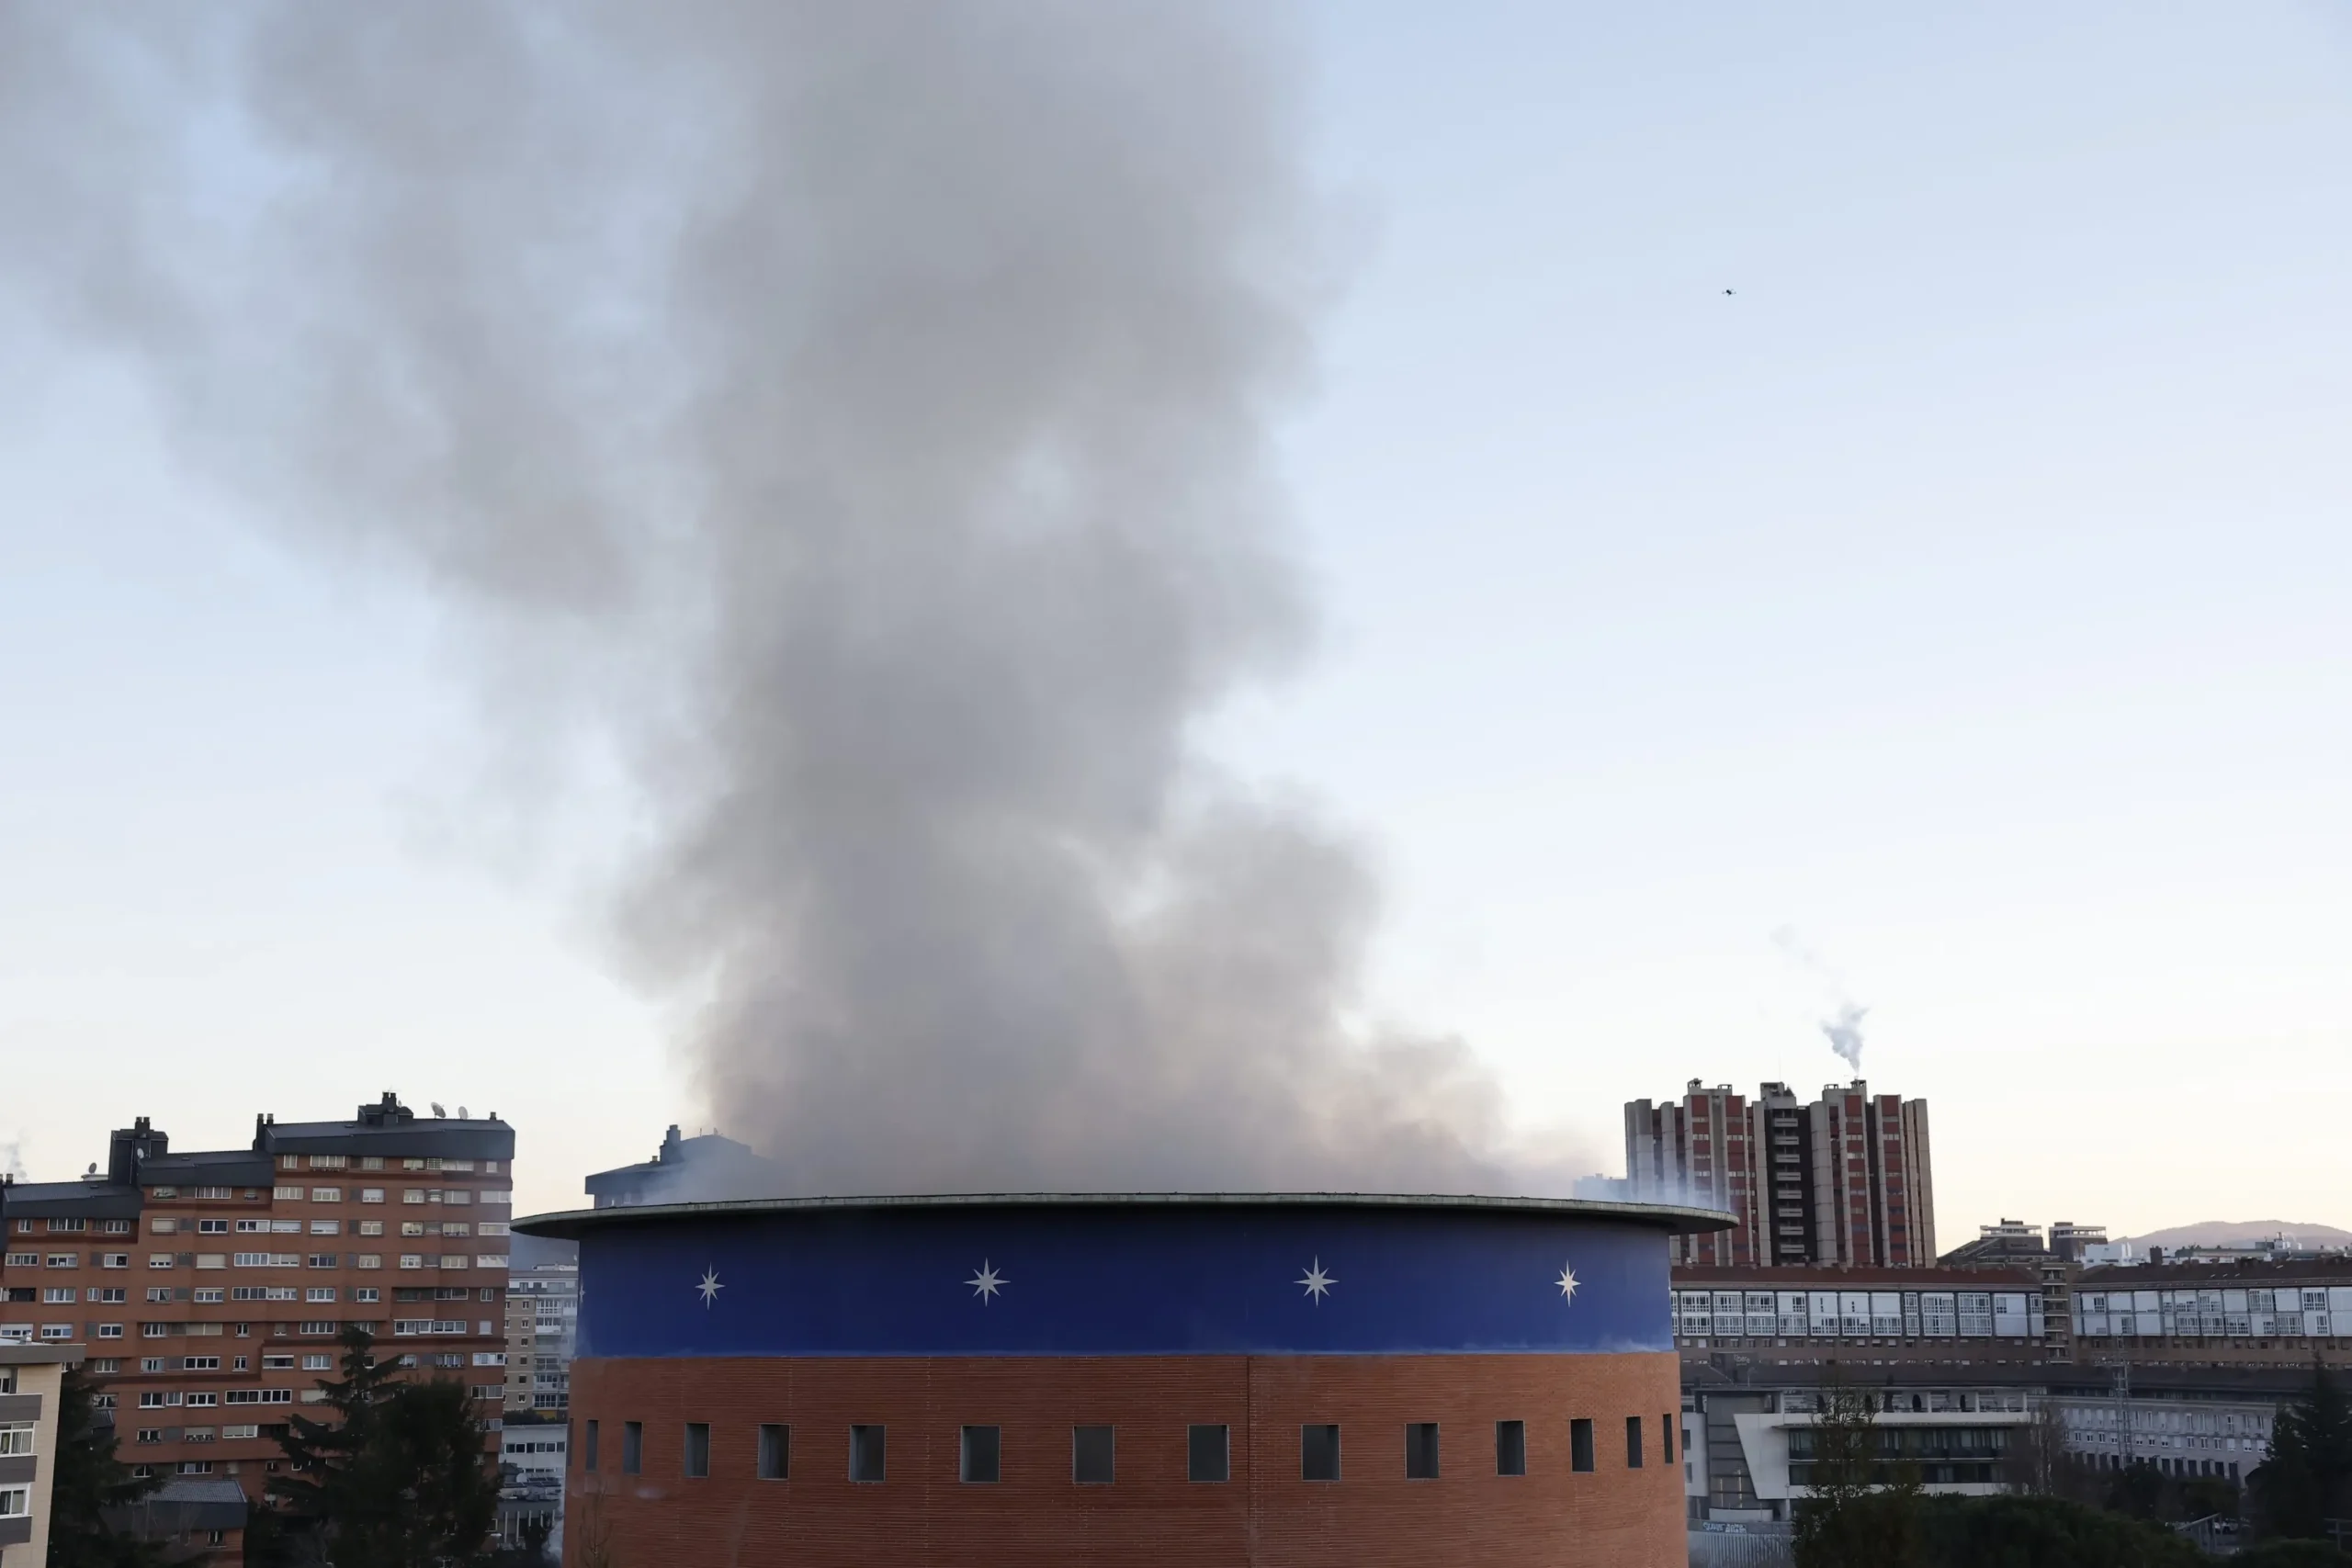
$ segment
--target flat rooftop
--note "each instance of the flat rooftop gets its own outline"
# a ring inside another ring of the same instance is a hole
[[[1071,1193],[1033,1192],[778,1198],[623,1206],[550,1213],[516,1221],[512,1228],[524,1235],[575,1239],[588,1231],[682,1218],[710,1219],[829,1211],[898,1211],[958,1208],[1176,1208],[1217,1209],[1338,1207],[1425,1212],[1534,1214],[1581,1218],[1649,1226],[1672,1234],[1705,1234],[1730,1228],[1738,1222],[1732,1213],[1695,1207],[1578,1199],[1332,1192],[1253,1193]]]

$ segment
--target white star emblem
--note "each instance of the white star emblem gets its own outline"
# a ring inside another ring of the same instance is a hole
[[[714,1303],[717,1292],[725,1288],[718,1280],[714,1268],[707,1268],[706,1274],[695,1288],[702,1298],[707,1310]]]
[[[1565,1302],[1572,1302],[1579,1282],[1575,1275],[1571,1265],[1565,1263],[1562,1273],[1555,1282],[1559,1289]]]
[[[1305,1274],[1295,1282],[1303,1286],[1306,1294],[1319,1306],[1321,1300],[1329,1292],[1337,1280],[1322,1271],[1318,1256]]]
[[[974,1277],[965,1282],[972,1288],[984,1305],[1008,1283],[1009,1280],[996,1272],[989,1260],[985,1259]]]

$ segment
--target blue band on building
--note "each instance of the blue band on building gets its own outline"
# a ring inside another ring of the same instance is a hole
[[[606,1358],[1299,1354],[1600,1353],[1672,1350],[1671,1295],[1660,1231],[1713,1227],[1722,1217],[1654,1207],[1585,1202],[1300,1195],[1261,1199],[1009,1198],[780,1201],[598,1211],[534,1219],[529,1231],[583,1236],[579,1354]]]

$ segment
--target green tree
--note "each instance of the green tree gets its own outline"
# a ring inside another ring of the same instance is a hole
[[[1876,1422],[1876,1396],[1834,1379],[1821,1389],[1819,1414],[1814,1426],[1791,1434],[1808,1457],[1807,1496],[1797,1506],[1792,1537],[1797,1568],[1912,1568],[1920,1563],[1919,1489],[1915,1467],[1894,1461]]]
[[[394,1359],[377,1359],[369,1335],[347,1328],[343,1337],[342,1378],[319,1384],[334,1419],[294,1418],[280,1441],[292,1472],[271,1481],[270,1491],[284,1503],[288,1524],[308,1537],[312,1552],[341,1568],[435,1568],[481,1557],[494,1520],[497,1490],[485,1456],[484,1430],[474,1416],[468,1390],[452,1380],[402,1380]]]
[[[2178,1510],[2172,1504],[2172,1486],[2154,1463],[2143,1460],[2134,1460],[2110,1474],[2105,1504],[2109,1509],[2137,1520],[2154,1521]]]
[[[2209,1561],[2199,1548],[2170,1529],[2054,1497],[1999,1495],[1985,1497],[1932,1497],[1918,1509],[1927,1568],[2199,1568]]]
[[[2329,1520],[2352,1518],[2352,1403],[2332,1369],[2315,1359],[2312,1383],[2302,1398],[2282,1410],[2274,1426],[2269,1457],[2251,1476],[2257,1515],[2266,1534],[2284,1539],[2316,1540],[2326,1538]]]
[[[98,1422],[94,1384],[77,1367],[65,1371],[58,1403],[48,1562],[49,1568],[142,1568],[165,1561],[156,1547],[109,1526],[105,1511],[133,1506],[160,1484],[157,1480],[135,1477],[130,1467],[117,1457],[118,1438],[113,1425]]]

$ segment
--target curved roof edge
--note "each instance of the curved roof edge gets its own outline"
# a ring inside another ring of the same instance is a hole
[[[975,1207],[1257,1207],[1329,1206],[1559,1214],[1645,1224],[1679,1235],[1707,1234],[1731,1228],[1738,1222],[1730,1213],[1694,1207],[1584,1199],[1338,1192],[1234,1193],[1188,1192],[1138,1193],[1072,1193],[1028,1192],[779,1198],[615,1206],[536,1214],[513,1223],[514,1231],[532,1236],[574,1239],[592,1229],[690,1216],[708,1218],[798,1212]]]

